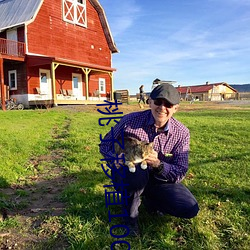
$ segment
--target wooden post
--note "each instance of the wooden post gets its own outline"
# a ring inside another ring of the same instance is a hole
[[[55,72],[56,68],[60,65],[55,63],[55,62],[52,62],[51,67],[51,72],[52,88],[52,95],[53,103],[56,107],[57,106],[57,102],[56,89],[55,74]]]
[[[110,100],[113,101],[114,99],[114,89],[113,76],[113,72],[109,72],[110,80],[111,80],[110,93]]]
[[[4,80],[4,75],[3,62],[3,58],[0,58],[0,77],[1,93],[1,98],[2,110],[6,111],[4,110],[6,110],[5,103],[5,99],[6,99],[5,95]]]
[[[87,68],[82,68],[83,73],[84,71],[85,77],[85,82],[86,96],[86,100],[90,99],[89,98],[89,74],[91,71],[91,69]]]

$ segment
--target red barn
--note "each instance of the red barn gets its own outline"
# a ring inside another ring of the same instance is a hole
[[[44,103],[49,103],[54,105],[63,104],[80,104],[94,102],[107,99],[112,98],[113,94],[113,72],[116,70],[111,66],[112,58],[112,53],[118,52],[111,33],[104,11],[98,0],[0,0],[0,79],[2,103],[9,98],[15,98],[18,102],[22,102],[27,107],[34,105]]]

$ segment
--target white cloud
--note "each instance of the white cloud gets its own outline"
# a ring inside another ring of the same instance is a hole
[[[121,35],[132,26],[140,12],[140,8],[138,4],[137,5],[135,0],[128,0],[124,1],[118,0],[112,0],[112,8],[108,8],[109,4],[107,0],[101,0],[100,2],[103,6],[103,8],[106,4],[105,12],[111,27],[112,33],[114,37],[115,38],[120,35]]]

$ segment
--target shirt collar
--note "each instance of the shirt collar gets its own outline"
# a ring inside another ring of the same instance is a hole
[[[154,118],[150,110],[150,115],[148,121],[148,125],[150,126],[154,126],[155,122]],[[164,132],[168,132],[170,127],[171,127],[170,123],[171,125],[171,117],[164,128]]]

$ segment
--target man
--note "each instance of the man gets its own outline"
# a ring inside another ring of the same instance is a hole
[[[143,197],[143,202],[146,208],[150,213],[157,212],[163,214],[168,214],[182,218],[191,218],[197,215],[199,208],[196,200],[189,190],[181,183],[187,173],[188,167],[188,159],[190,135],[188,129],[181,123],[173,117],[179,106],[180,99],[178,91],[171,84],[161,84],[153,89],[151,93],[148,101],[150,109],[142,112],[136,112],[125,115],[113,129],[113,136],[118,139],[124,132],[124,136],[131,136],[140,140],[154,143],[154,151],[146,160],[149,167],[144,171],[138,166],[135,173],[129,172],[127,166],[121,167],[116,163],[117,170],[112,170],[113,181],[116,183],[127,183],[126,190],[128,197],[127,202],[124,207],[128,212],[128,217],[125,217],[125,222],[128,226],[131,234],[135,236],[139,234],[138,221],[138,217],[139,213],[138,209],[141,203],[141,197]],[[100,152],[104,155],[112,155],[112,141],[110,143],[112,136],[110,131],[105,137],[107,142],[100,143]],[[116,190],[122,191],[121,186],[117,185]],[[124,179],[118,172],[119,171],[125,175]]]
[[[161,80],[157,78],[153,81],[153,82],[152,86],[151,91],[156,87],[160,85]]]

